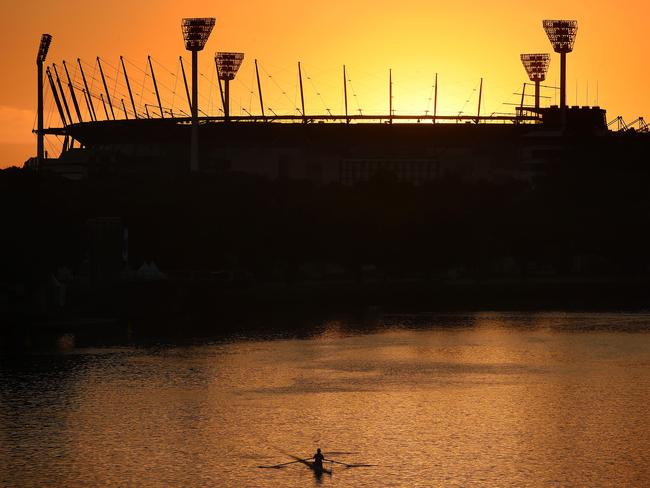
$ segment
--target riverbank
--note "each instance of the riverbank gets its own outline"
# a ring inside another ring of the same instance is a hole
[[[133,282],[91,287],[69,286],[66,305],[48,314],[31,314],[28,307],[15,309],[9,318],[17,327],[26,324],[38,328],[56,328],[56,324],[83,322],[82,317],[93,317],[89,321],[99,323],[132,321],[143,322],[182,318],[191,322],[201,323],[206,318],[237,326],[260,321],[289,320],[292,316],[327,315],[333,313],[358,313],[368,309],[378,309],[385,313],[419,312],[449,312],[486,310],[507,311],[565,310],[570,311],[637,311],[650,309],[650,277],[607,277],[557,276],[520,279],[461,279],[457,280],[425,279],[380,280],[361,282],[340,280],[292,283],[217,282],[168,279],[154,282]]]

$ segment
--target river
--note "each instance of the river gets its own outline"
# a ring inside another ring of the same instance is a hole
[[[1,357],[0,364],[0,486],[69,487],[108,486],[168,487],[195,486],[234,487],[425,487],[650,486],[650,314],[524,313],[488,313],[386,316],[366,327],[340,320],[307,323],[299,337],[293,332],[206,338],[181,344],[160,343],[78,346],[72,337],[60,337],[59,348]],[[303,465],[293,464],[277,470],[257,467],[292,461],[288,454],[308,456],[319,446],[327,457],[348,464],[374,464],[368,467],[333,466],[333,474],[318,478]]]

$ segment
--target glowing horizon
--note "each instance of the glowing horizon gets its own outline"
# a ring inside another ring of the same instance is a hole
[[[178,69],[178,55],[183,55],[189,70],[189,61],[180,30],[180,18],[205,15],[218,18],[213,33],[200,57],[201,110],[212,115],[221,114],[214,62],[215,51],[245,52],[245,60],[231,88],[231,115],[261,114],[253,61],[258,58],[265,106],[279,114],[297,114],[300,103],[296,63],[302,62],[306,114],[344,114],[342,65],[347,66],[349,113],[388,114],[388,69],[393,69],[393,111],[395,115],[433,113],[433,81],[438,72],[438,115],[476,115],[480,77],[484,79],[481,114],[513,112],[520,99],[521,86],[529,80],[518,56],[525,52],[551,53],[551,64],[545,85],[558,87],[559,61],[542,29],[542,20],[549,18],[578,19],[580,26],[574,52],[568,55],[568,105],[599,105],[608,110],[608,121],[621,114],[628,122],[643,114],[650,118],[650,97],[643,84],[650,68],[636,62],[646,56],[650,43],[643,35],[643,15],[638,12],[650,13],[650,5],[634,1],[625,12],[613,5],[575,2],[570,7],[556,0],[528,7],[522,15],[513,1],[496,1],[488,5],[475,1],[469,6],[433,6],[421,0],[403,1],[399,7],[386,2],[356,1],[353,6],[337,0],[308,10],[298,0],[286,0],[270,5],[257,0],[243,4],[229,0],[216,7],[204,0],[184,7],[172,2],[139,2],[138,6],[121,2],[98,23],[101,8],[76,0],[51,5],[43,1],[1,9],[11,21],[2,35],[15,46],[4,61],[6,71],[17,75],[3,81],[0,100],[0,167],[21,163],[35,152],[35,138],[31,133],[36,106],[35,55],[42,32],[54,35],[46,65],[67,60],[72,78],[78,78],[77,57],[89,64],[85,68],[93,93],[104,91],[92,66],[96,56],[102,58],[111,94],[123,90],[116,100],[116,115],[123,115],[120,100],[125,93],[118,57],[124,54],[135,96],[152,107],[157,107],[150,76],[145,76],[148,55],[152,56],[164,107],[188,111],[187,100]],[[61,125],[46,81],[46,127]],[[558,90],[542,89],[542,106],[557,104]],[[24,144],[22,151],[10,161],[6,147]],[[606,40],[625,38],[624,47]],[[104,119],[102,106],[96,106],[99,118]],[[84,114],[86,102],[79,100]]]

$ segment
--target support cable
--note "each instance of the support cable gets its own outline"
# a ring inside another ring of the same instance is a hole
[[[463,114],[464,113],[467,106],[472,99],[472,98],[474,94],[477,90],[477,88],[473,88],[472,90],[465,101],[465,102],[461,109],[458,113],[459,116]]]
[[[135,90],[135,96],[139,96],[137,106],[140,111],[138,115],[142,118],[147,118],[146,109],[143,104],[143,100],[146,89],[146,78],[149,76],[147,70],[146,63],[145,66],[145,70],[128,58],[124,57],[123,58],[130,67],[143,74],[143,81],[141,82],[134,78],[130,78],[131,81]]]
[[[209,90],[208,110],[210,113],[214,113],[213,108],[214,90]],[[214,80],[214,75],[216,70],[210,70],[211,76],[210,84],[212,85]]]
[[[315,82],[314,82],[312,77],[307,75],[307,79],[310,83],[316,94],[319,98],[322,104],[324,109],[330,114],[328,115],[332,115],[331,111],[327,106],[327,105],[324,100],[321,93],[316,86]],[[303,64],[303,72],[306,76],[306,73]]]
[[[101,82],[101,78],[97,78],[96,75],[97,63],[94,63],[92,66],[82,60],[81,63],[87,67],[93,67],[93,72],[90,77],[91,83],[89,88],[91,92],[95,81]],[[115,88],[112,97],[118,99],[125,96],[126,92],[122,91],[118,91]],[[100,58],[101,62],[110,68],[115,68],[112,64],[107,62],[102,58]],[[99,96],[92,94],[91,97],[96,100],[101,100]],[[105,73],[105,77],[110,81],[113,81],[113,78]],[[77,86],[78,91],[83,91],[83,87]],[[118,82],[121,87],[126,88],[126,85]]]
[[[434,84],[431,85],[431,89],[427,101],[426,109],[424,112],[425,116],[428,116],[433,99],[435,87],[435,78],[434,80]]]
[[[172,91],[172,98],[170,114],[173,118],[173,113],[176,95],[177,86],[178,82],[178,76],[180,68],[180,63],[177,63],[176,68],[176,72],[175,76],[174,87]]]
[[[85,100],[85,96],[82,89],[78,87],[81,85],[77,80],[78,72],[78,68],[77,63],[73,63],[74,69],[72,79],[72,83],[73,89],[75,89],[84,96],[84,100]],[[88,116],[87,118],[91,121],[93,121],[93,119],[92,114],[88,113],[88,107],[83,104],[81,104],[81,109],[79,110],[84,110],[84,108]]]
[[[47,127],[51,127],[51,120],[53,116],[54,110],[54,98],[52,97],[49,101],[49,107],[47,119],[44,125],[47,125]]]
[[[158,67],[160,67],[172,76],[178,77],[178,72],[175,74],[173,73],[169,70],[163,65],[152,57],[151,59],[155,62]],[[170,92],[173,92],[172,88],[165,83],[160,81],[158,78],[157,81],[158,86],[163,88]]]
[[[276,86],[285,97],[293,106],[296,111],[299,111],[294,99],[293,103],[292,101],[287,94],[272,76],[270,73],[268,73],[264,67],[260,65],[260,66],[264,72],[268,77]]]
[[[347,70],[348,80],[347,80],[354,98],[358,111],[360,115],[363,115],[358,96],[357,96],[356,92],[352,83],[351,77],[349,75],[350,72],[348,68]]]
[[[254,86],[255,78],[255,72],[251,70],[251,80],[249,92],[250,94],[249,100],[248,111],[250,113],[252,113],[252,101],[254,93],[253,89],[251,88]]]
[[[159,67],[167,73],[172,77],[174,77],[174,84],[173,88],[162,82],[158,79],[158,86],[172,93],[171,106],[171,110],[170,112],[173,116],[173,110],[175,101],[179,70],[180,68],[179,63],[177,63],[175,73],[170,70],[163,64],[156,59],[152,57],[152,61]],[[167,105],[167,102],[165,98],[161,96],[161,98]]]

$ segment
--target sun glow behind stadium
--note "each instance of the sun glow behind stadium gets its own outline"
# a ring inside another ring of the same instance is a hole
[[[414,0],[398,5],[385,1],[332,2],[305,10],[303,1],[286,0],[277,5],[255,0],[244,3],[227,0],[217,5],[206,0],[197,0],[189,10],[185,4],[145,1],[134,3],[118,1],[109,12],[99,4],[87,4],[75,11],[74,19],[52,3],[39,0],[31,3],[3,4],[0,9],[8,21],[0,34],[5,43],[14,46],[3,56],[4,72],[13,74],[0,80],[0,166],[22,162],[33,153],[36,103],[32,80],[34,41],[43,31],[55,34],[56,42],[47,58],[57,63],[79,57],[90,64],[97,54],[115,66],[123,54],[131,77],[146,67],[147,54],[174,73],[165,81],[166,72],[157,67],[159,83],[174,86],[178,56],[186,53],[174,33],[180,18],[192,15],[218,16],[218,25],[205,48],[210,51],[243,51],[252,62],[243,64],[231,88],[231,114],[237,115],[257,109],[254,60],[258,60],[266,104],[278,113],[296,114],[299,103],[296,62],[302,61],[307,112],[343,112],[342,64],[346,65],[351,82],[348,88],[350,113],[387,112],[389,67],[393,69],[394,113],[426,113],[436,72],[439,76],[438,113],[475,113],[480,77],[484,78],[482,113],[512,112],[525,77],[518,57],[523,52],[544,52],[550,49],[548,40],[539,26],[540,20],[550,15],[581,20],[580,43],[572,58],[567,80],[569,104],[606,106],[612,116],[623,115],[628,121],[650,112],[650,95],[643,83],[650,74],[648,63],[637,63],[650,49],[650,39],[645,34],[645,20],[650,13],[650,5],[640,0],[633,0],[624,7],[610,3],[548,1],[528,6],[525,14],[504,2],[433,5],[429,2]],[[211,93],[202,94],[201,109],[218,115],[221,106],[216,82]],[[215,63],[201,62],[201,89],[207,88]],[[559,86],[559,60],[552,61],[546,85]],[[150,77],[146,78],[147,89],[135,95],[157,107]],[[177,87],[174,111],[188,111],[184,93]],[[559,103],[558,91],[543,88],[543,104]],[[56,111],[45,97],[46,118],[56,121]],[[625,39],[625,51],[615,44],[604,39]],[[74,82],[80,81],[80,73],[73,68],[70,74]],[[124,19],[150,19],[145,23]],[[300,22],[295,21],[297,11],[301,13]],[[115,78],[110,68],[105,75]]]

